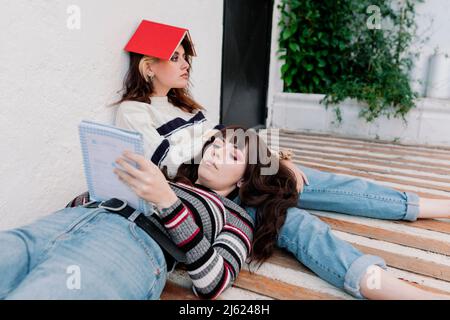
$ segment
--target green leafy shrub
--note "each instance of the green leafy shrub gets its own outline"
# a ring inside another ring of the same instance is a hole
[[[285,60],[281,70],[285,92],[316,93],[326,95],[322,102],[327,106],[334,105],[337,118],[341,122],[340,110],[337,105],[347,98],[353,98],[365,104],[359,115],[370,122],[381,115],[403,117],[415,106],[414,102],[418,94],[412,90],[409,74],[412,66],[413,56],[408,50],[415,34],[416,26],[414,19],[415,15],[415,5],[423,0],[406,0],[400,1],[374,0],[283,0],[279,6],[281,17],[279,24],[281,29],[279,44],[281,53],[280,58]],[[373,5],[377,6],[381,20],[373,29],[374,12],[368,14],[368,7]]]

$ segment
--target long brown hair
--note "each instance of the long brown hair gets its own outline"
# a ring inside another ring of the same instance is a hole
[[[255,131],[250,129],[245,131],[246,135],[246,139],[245,143],[247,150],[249,141],[253,138],[257,141],[258,152],[256,161],[249,161],[249,152],[246,152],[247,164],[242,183],[239,189],[239,194],[241,205],[256,208],[256,214],[254,236],[250,261],[254,261],[261,264],[272,255],[278,238],[279,232],[286,219],[287,209],[297,205],[298,195],[296,179],[294,173],[280,161],[278,157],[274,156],[266,144]],[[189,163],[181,164],[173,181],[187,183],[196,183],[198,176],[198,167],[199,159],[194,159]],[[219,136],[224,137],[237,130],[245,130],[244,128],[236,126],[229,126],[224,128],[204,144],[203,150]],[[275,174],[267,175],[261,174],[263,169],[269,167],[272,163],[262,159],[266,156],[270,157],[270,161],[278,161],[278,170]]]
[[[113,105],[117,105],[125,101],[135,101],[147,103],[151,103],[151,94],[154,93],[154,87],[152,83],[145,74],[144,75],[141,69],[143,59],[153,60],[157,61],[159,58],[150,57],[135,53],[130,52],[130,61],[129,68],[124,80],[122,91],[122,98]],[[190,93],[188,84],[188,86],[184,88],[174,88],[170,89],[167,95],[169,102],[185,111],[192,113],[197,110],[201,110],[204,108],[193,99]],[[188,72],[192,72],[192,52],[188,38],[185,37],[182,41],[181,44],[185,50],[186,59],[190,67]]]

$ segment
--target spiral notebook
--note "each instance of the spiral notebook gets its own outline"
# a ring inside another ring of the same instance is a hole
[[[83,159],[84,171],[91,200],[102,201],[112,198],[116,198],[127,201],[129,205],[145,214],[152,213],[153,208],[151,204],[137,196],[133,190],[124,183],[118,179],[118,177],[113,171],[115,167],[120,167],[114,162],[117,158],[121,157],[124,151],[128,150],[138,154],[144,155],[142,134],[113,126],[89,121],[82,121],[79,126],[79,133]],[[137,163],[130,163],[136,167]]]

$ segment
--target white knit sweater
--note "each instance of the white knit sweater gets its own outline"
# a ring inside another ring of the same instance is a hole
[[[149,159],[161,168],[166,166],[171,177],[175,175],[180,164],[189,160],[200,154],[204,142],[215,132],[213,124],[205,118],[201,111],[194,113],[186,112],[175,106],[169,102],[167,97],[151,97],[151,104],[133,101],[128,101],[122,102],[119,106],[116,114],[115,125],[122,128],[139,132],[143,135],[144,141],[144,149],[145,157]]]

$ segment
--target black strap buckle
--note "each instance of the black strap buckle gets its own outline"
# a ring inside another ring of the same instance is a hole
[[[100,202],[100,203],[98,206],[98,208],[102,208],[106,209],[110,211],[119,212],[125,208],[126,208],[128,204],[126,200],[122,200],[115,198],[111,198],[111,199],[104,201]]]
[[[98,203],[100,202],[93,200],[90,201],[82,205],[82,207],[89,208],[96,208],[98,207]]]

